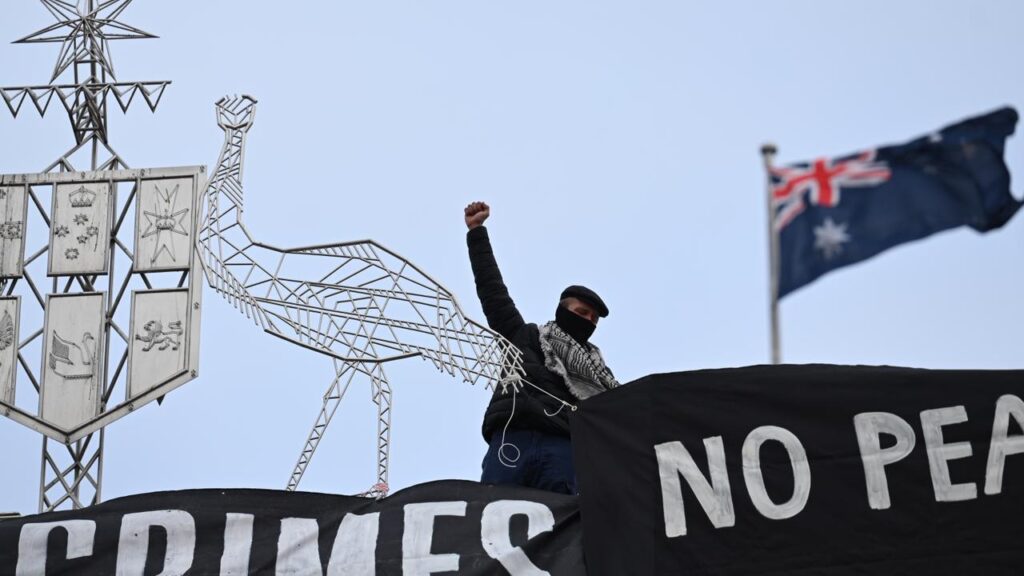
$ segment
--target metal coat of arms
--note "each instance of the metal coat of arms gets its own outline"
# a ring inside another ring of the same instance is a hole
[[[76,144],[40,173],[0,175],[0,413],[44,434],[39,510],[86,506],[100,501],[104,426],[197,377],[202,279],[266,333],[319,355],[331,374],[321,408],[286,484],[293,491],[298,485],[351,382],[362,379],[369,384],[377,413],[376,481],[366,495],[386,495],[391,435],[391,389],[383,365],[416,356],[465,381],[515,390],[525,384],[521,353],[504,338],[466,316],[452,293],[412,263],[372,239],[280,249],[256,240],[243,223],[243,163],[247,133],[254,123],[256,100],[248,96],[224,98],[217,103],[217,119],[225,140],[209,183],[203,167],[131,169],[110,145],[106,112],[114,105],[124,111],[141,100],[154,112],[169,82],[119,82],[115,77],[108,49],[109,41],[154,37],[119,20],[131,0],[40,0],[58,22],[19,41],[61,43],[60,57],[49,85],[0,89],[0,96],[15,117],[24,109],[34,109],[41,115],[62,107],[71,121]]]
[[[109,143],[107,112],[111,106],[126,111],[135,103],[145,102],[154,112],[169,82],[118,82],[111,64],[108,43],[113,40],[153,37],[118,20],[130,0],[69,2],[61,0],[41,0],[58,22],[22,39],[19,43],[58,43],[62,48],[49,85],[0,89],[0,95],[15,118],[21,110],[34,109],[42,116],[52,110],[64,110],[71,121],[76,144],[38,174],[0,174],[0,413],[44,435],[39,510],[86,506],[100,500],[104,427],[197,376],[201,282],[196,245],[199,199],[206,186],[205,167],[131,169]]]

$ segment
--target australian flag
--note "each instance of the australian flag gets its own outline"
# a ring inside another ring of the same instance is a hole
[[[1004,225],[1023,204],[1010,193],[1010,175],[1003,158],[1005,141],[1013,133],[1019,116],[1013,108],[1003,108],[982,116],[970,118],[904,144],[884,147],[834,159],[825,158],[770,170],[774,225],[779,235],[779,297],[785,295],[835,269],[870,258],[888,248],[945,230],[965,225],[984,233]]]

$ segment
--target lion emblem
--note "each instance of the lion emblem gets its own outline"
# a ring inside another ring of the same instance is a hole
[[[160,321],[156,320],[150,320],[143,327],[144,335],[135,334],[135,339],[145,343],[142,351],[150,351],[154,346],[158,346],[158,350],[165,350],[169,347],[173,350],[178,350],[180,345],[180,337],[183,333],[181,325],[181,321],[170,322],[166,330]]]

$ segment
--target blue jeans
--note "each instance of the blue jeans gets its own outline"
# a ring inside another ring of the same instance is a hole
[[[572,456],[571,441],[566,437],[525,430],[508,430],[504,437],[505,446],[502,448],[502,436],[500,432],[494,434],[482,464],[481,482],[488,484],[513,484],[566,494],[574,494],[578,492]]]

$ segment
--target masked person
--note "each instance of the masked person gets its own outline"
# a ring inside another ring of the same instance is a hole
[[[464,209],[469,254],[478,296],[489,326],[521,350],[527,380],[545,392],[525,385],[516,393],[496,389],[484,417],[482,431],[489,448],[483,462],[481,482],[491,484],[515,484],[568,494],[577,493],[568,422],[570,411],[562,401],[572,404],[619,385],[596,346],[589,342],[599,319],[608,316],[608,308],[596,293],[583,286],[570,286],[562,292],[553,321],[540,325],[525,322],[510,296],[501,275],[491,247],[487,229],[482,225],[490,214],[489,206],[482,202],[473,202]]]

